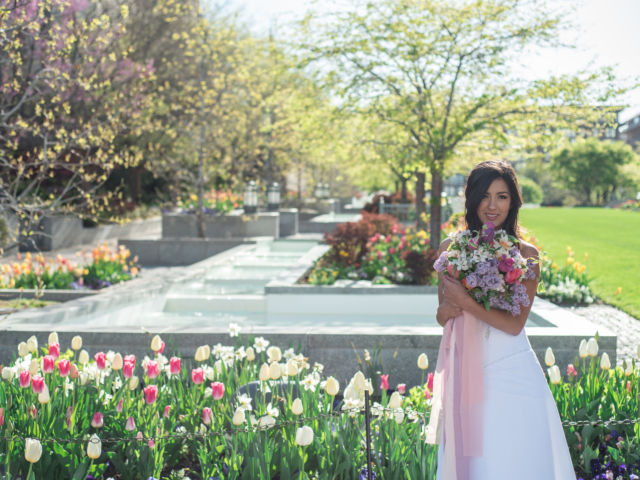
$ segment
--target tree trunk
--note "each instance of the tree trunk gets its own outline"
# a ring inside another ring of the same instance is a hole
[[[443,180],[441,174],[434,164],[431,168],[431,174],[432,180],[431,187],[430,210],[430,247],[435,249],[439,248],[440,242],[441,222],[442,224],[441,213],[441,197],[443,186]]]
[[[408,179],[406,178],[402,178],[401,183],[401,203],[407,203],[407,185]]]
[[[416,192],[415,199],[416,221],[416,226],[417,230],[426,230],[427,226],[424,220],[425,206],[424,200],[425,196],[425,173],[421,172],[416,172]]]

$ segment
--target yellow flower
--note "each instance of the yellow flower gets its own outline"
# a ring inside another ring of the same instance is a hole
[[[620,295],[622,291],[622,287],[618,287],[615,293],[615,295]]]
[[[573,257],[574,253],[571,247],[569,246],[567,246],[567,255],[571,257],[572,255]]]
[[[574,263],[575,261],[575,259],[571,256],[567,258],[566,262],[570,265]]]
[[[198,199],[197,195],[193,194],[192,195],[191,193],[190,198],[193,201],[197,201]]]

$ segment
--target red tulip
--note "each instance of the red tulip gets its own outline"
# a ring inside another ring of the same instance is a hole
[[[103,427],[104,423],[104,416],[103,414],[99,412],[95,412],[91,421],[91,426],[95,428],[99,428]]]
[[[42,360],[42,367],[43,371],[45,374],[52,373],[54,370],[55,363],[55,359],[53,356],[49,355],[45,355]]]
[[[380,389],[383,390],[387,390],[389,389],[389,385],[388,380],[389,374],[385,374],[387,375],[380,375],[381,379]]]
[[[39,394],[44,390],[45,383],[43,378],[39,375],[35,375],[31,378],[31,382],[34,393]]]
[[[181,366],[181,359],[177,357],[172,357],[169,362],[170,368],[170,373],[173,374],[180,374]]]
[[[225,388],[224,384],[221,382],[212,382],[211,385],[212,392],[212,396],[214,400],[218,400],[222,398],[224,394]]]
[[[212,420],[212,415],[213,417],[212,411],[210,407],[204,407],[203,410],[202,414],[203,418],[203,423],[206,425],[210,425]]]
[[[144,390],[145,400],[147,404],[152,404],[157,400],[158,394],[158,387],[155,385],[148,385],[148,386],[144,388]]]
[[[202,384],[204,380],[204,370],[201,368],[195,368],[197,369],[193,369],[191,373],[192,381],[197,384]]]
[[[50,343],[48,351],[49,355],[50,355],[56,359],[60,356],[60,348],[58,343]]]
[[[147,376],[151,379],[156,378],[159,374],[159,366],[157,362],[155,361],[149,361],[146,366],[146,372]]]
[[[63,359],[58,362],[58,367],[60,374],[62,377],[66,377],[70,372],[70,363],[68,359]]]
[[[96,362],[97,367],[102,370],[106,368],[106,356],[104,352],[99,352],[94,355],[94,358]]]
[[[31,376],[29,371],[27,370],[26,370],[19,373],[19,383],[22,388],[27,388],[31,383]]]

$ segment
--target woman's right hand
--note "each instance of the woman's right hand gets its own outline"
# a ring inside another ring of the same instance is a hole
[[[442,302],[438,307],[436,318],[439,324],[444,327],[447,321],[458,316],[462,313],[462,309],[447,302]]]

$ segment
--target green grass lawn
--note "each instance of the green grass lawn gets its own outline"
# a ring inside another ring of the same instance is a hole
[[[584,253],[588,253],[587,270],[593,280],[591,286],[595,295],[607,303],[611,304],[640,319],[640,212],[594,208],[552,208],[521,209],[520,214],[520,224],[538,239],[538,244],[551,255],[558,264],[564,263],[567,256],[567,246],[571,246],[575,253],[576,261],[584,262]],[[618,287],[622,288],[621,294],[615,295]]]

